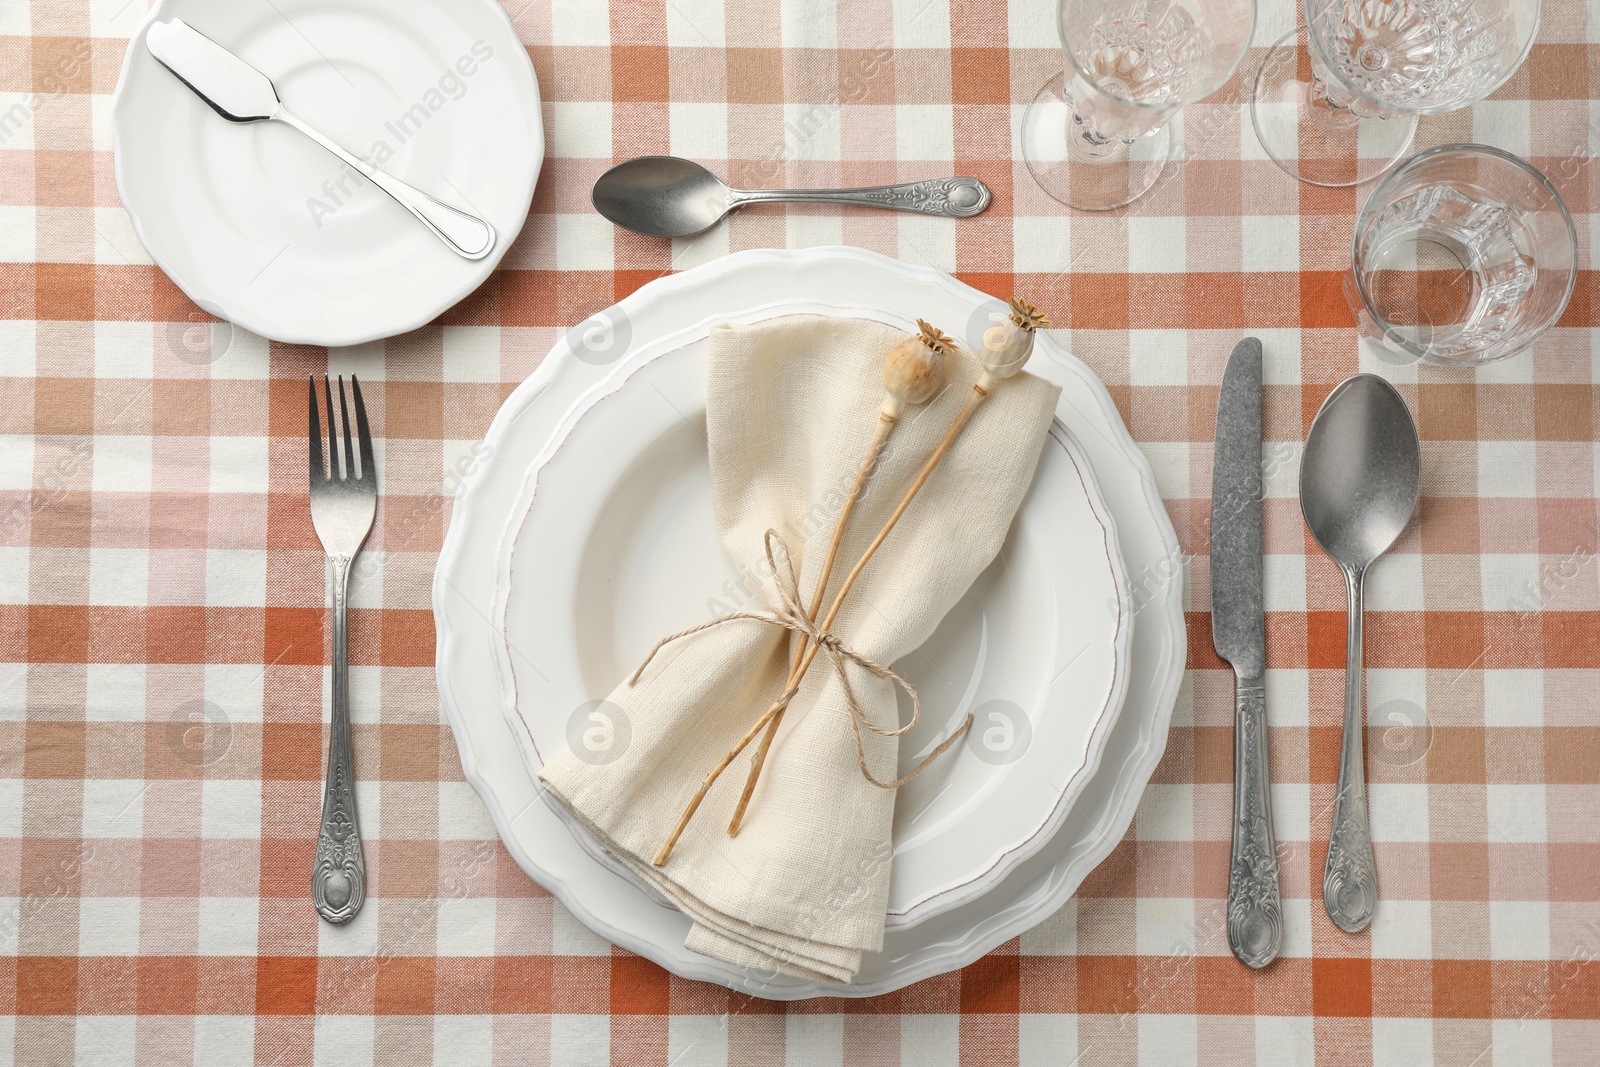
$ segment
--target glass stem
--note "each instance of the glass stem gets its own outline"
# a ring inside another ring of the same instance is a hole
[[[1311,107],[1323,107],[1328,113],[1328,121],[1335,126],[1352,128],[1358,125],[1362,119],[1350,107],[1335,100],[1330,93],[1327,85],[1321,77],[1314,73],[1309,94]]]
[[[1111,157],[1124,150],[1126,142],[1116,138],[1108,137],[1097,132],[1086,118],[1069,91],[1062,93],[1071,110],[1074,128],[1069,132],[1068,141],[1069,150],[1072,154],[1091,159],[1103,159]]]
[[[1101,135],[1094,131],[1082,117],[1074,114],[1075,121],[1080,128],[1079,133],[1082,140],[1095,147],[1101,147],[1113,144],[1113,139]]]

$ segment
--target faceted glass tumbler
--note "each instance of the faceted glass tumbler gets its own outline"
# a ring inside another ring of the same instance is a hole
[[[1400,355],[1455,366],[1485,364],[1523,351],[1562,316],[1576,280],[1577,244],[1572,218],[1559,192],[1538,170],[1512,154],[1483,145],[1461,144],[1438,147],[1415,155],[1384,177],[1373,189],[1357,218],[1345,291],[1362,333]]]

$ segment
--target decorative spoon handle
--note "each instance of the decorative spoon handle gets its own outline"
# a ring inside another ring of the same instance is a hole
[[[1228,932],[1230,945],[1238,959],[1254,969],[1264,967],[1277,957],[1282,941],[1282,918],[1275,844],[1272,828],[1264,692],[1261,677],[1236,681],[1235,768],[1235,805],[1228,896]]]
[[[1365,928],[1372,919],[1377,899],[1377,880],[1367,810],[1363,737],[1365,722],[1363,645],[1362,638],[1364,569],[1344,568],[1348,597],[1347,663],[1343,734],[1337,792],[1335,798],[1323,889],[1326,911],[1334,923],[1345,932],[1355,933]]]
[[[895,185],[848,189],[730,190],[729,208],[755,203],[791,202],[844,204],[883,208],[949,217],[969,217],[980,213],[989,206],[993,196],[987,186],[975,178],[960,176]]]

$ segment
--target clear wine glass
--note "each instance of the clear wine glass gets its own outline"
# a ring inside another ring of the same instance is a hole
[[[1349,187],[1381,175],[1407,154],[1419,115],[1453,111],[1486,97],[1505,82],[1525,60],[1539,25],[1542,0],[1304,0],[1304,25],[1281,39],[1266,55],[1254,83],[1250,113],[1265,152],[1284,170],[1308,184]]]
[[[1044,84],[1024,113],[1021,134],[1023,155],[1031,174],[1048,195],[1069,206],[1085,210],[1108,210],[1134,201],[1158,180],[1181,144],[1180,108],[1214,93],[1233,77],[1247,50],[1255,19],[1255,0],[1058,0],[1058,28],[1070,67]]]

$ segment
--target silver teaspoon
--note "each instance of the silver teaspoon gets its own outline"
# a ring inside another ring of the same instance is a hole
[[[152,56],[225,119],[239,123],[278,120],[294,128],[362,174],[411,213],[452,250],[468,260],[478,260],[488,255],[496,243],[495,231],[484,219],[445,203],[358,158],[291,114],[281,103],[271,79],[239,57],[177,18],[151,25],[145,43]]]
[[[1413,419],[1401,395],[1384,378],[1361,373],[1344,381],[1328,396],[1311,424],[1300,466],[1300,501],[1306,524],[1321,547],[1339,567],[1346,581],[1348,605],[1346,688],[1340,766],[1323,887],[1324,904],[1332,922],[1349,933],[1359,932],[1371,921],[1377,899],[1377,885],[1366,798],[1363,738],[1365,720],[1362,628],[1364,576],[1372,563],[1389,549],[1407,525],[1417,505],[1420,491],[1420,444]]]
[[[978,179],[967,177],[935,179],[905,184],[849,189],[742,190],[730,188],[709,171],[690,160],[668,156],[643,156],[618,164],[602,174],[593,187],[592,200],[597,211],[614,224],[648,236],[681,237],[700,233],[715,225],[731,210],[748,204],[782,202],[825,203],[875,207],[949,217],[969,217],[984,211],[992,200],[991,191]]]

